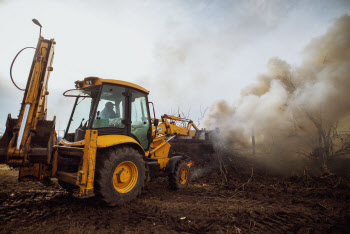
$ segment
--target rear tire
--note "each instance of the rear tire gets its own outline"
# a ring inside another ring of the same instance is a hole
[[[181,160],[176,164],[175,168],[174,173],[170,173],[168,177],[169,179],[170,188],[173,190],[176,190],[184,188],[188,185],[190,170],[186,162],[182,160]]]
[[[116,206],[130,201],[137,197],[141,192],[143,185],[144,187],[145,173],[145,165],[141,154],[136,150],[130,147],[125,146],[115,149],[111,149],[105,152],[101,157],[97,158],[95,184],[95,194],[109,206]]]

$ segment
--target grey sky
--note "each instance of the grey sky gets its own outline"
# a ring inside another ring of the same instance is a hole
[[[49,116],[58,115],[58,129],[64,129],[73,103],[62,97],[63,91],[74,87],[74,81],[89,76],[125,80],[139,84],[150,90],[150,100],[155,103],[157,116],[180,107],[185,112],[190,111],[190,118],[197,119],[199,115],[199,106],[208,107],[216,100],[223,99],[233,103],[239,98],[241,89],[254,82],[256,76],[266,71],[266,63],[272,57],[277,56],[292,64],[299,64],[301,50],[311,39],[324,33],[334,19],[346,13],[350,14],[350,1],[283,1],[279,0],[271,1],[254,0],[240,1],[109,1],[75,0],[71,1],[17,0],[2,0],[0,4],[0,111],[0,126],[4,126],[8,112],[17,117],[23,94],[12,85],[9,76],[9,68],[13,58],[20,49],[26,46],[36,46],[39,29],[30,20],[37,17],[43,26],[43,36],[57,41],[53,72],[49,84]],[[15,79],[23,88],[27,78],[33,52],[28,50],[17,61],[14,68]]]

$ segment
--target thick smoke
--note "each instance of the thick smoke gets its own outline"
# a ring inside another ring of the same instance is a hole
[[[298,66],[293,66],[279,58],[270,59],[267,72],[259,76],[256,83],[243,90],[240,101],[232,106],[224,100],[218,102],[211,107],[210,112],[206,120],[206,124],[211,127],[220,127],[220,141],[235,149],[249,149],[251,143],[252,129],[254,129],[257,145],[257,157],[274,166],[283,170],[282,164],[291,167],[296,165],[289,164],[301,155],[305,160],[314,154],[315,149],[322,147],[331,150],[326,154],[333,155],[337,145],[329,146],[327,139],[334,135],[334,130],[349,130],[350,108],[350,15],[344,15],[336,20],[334,24],[323,36],[314,39],[303,49],[303,63]]]

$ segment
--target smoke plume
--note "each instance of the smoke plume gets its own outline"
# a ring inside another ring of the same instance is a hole
[[[306,46],[302,53],[303,61],[300,66],[293,66],[279,58],[271,58],[268,64],[268,71],[264,74],[259,75],[255,84],[245,88],[238,103],[231,105],[226,101],[222,100],[212,105],[206,120],[206,125],[212,128],[219,127],[221,140],[225,145],[238,150],[250,150],[252,131],[254,129],[257,145],[257,158],[263,159],[265,163],[272,165],[283,170],[287,167],[295,167],[291,164],[297,157],[305,159],[310,158],[315,150],[320,147],[327,152],[327,156],[335,155],[337,150],[335,145],[328,141],[334,135],[334,131],[349,130],[350,108],[350,15],[344,15],[336,20],[324,35],[314,39]]]

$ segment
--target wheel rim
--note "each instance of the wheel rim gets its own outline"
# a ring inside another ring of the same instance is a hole
[[[180,174],[180,184],[185,184],[187,181],[188,173],[188,169],[185,167],[181,169]]]
[[[129,161],[125,161],[125,162],[120,163],[116,168],[113,175],[113,184],[115,189],[120,193],[127,193],[131,191],[135,186],[137,182],[138,175],[138,171],[136,166],[133,162]]]

